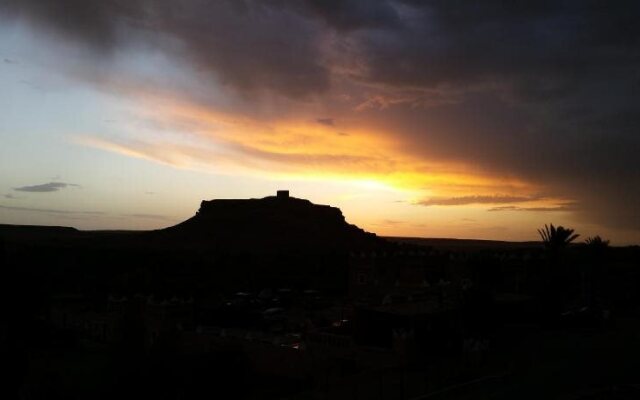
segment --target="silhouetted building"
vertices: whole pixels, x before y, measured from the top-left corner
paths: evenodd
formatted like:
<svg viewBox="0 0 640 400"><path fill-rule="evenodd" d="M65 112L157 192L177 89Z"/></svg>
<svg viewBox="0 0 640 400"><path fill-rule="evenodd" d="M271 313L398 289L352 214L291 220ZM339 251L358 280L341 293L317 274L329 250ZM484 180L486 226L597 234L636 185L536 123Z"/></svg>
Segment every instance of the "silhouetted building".
<svg viewBox="0 0 640 400"><path fill-rule="evenodd" d="M384 298L390 295L398 295L409 296L416 293L421 293L443 281L448 280L443 271L442 264L439 260L430 257L428 252L422 251L366 252L351 252L349 259L349 297L357 301L375 304L380 304Z"/></svg>

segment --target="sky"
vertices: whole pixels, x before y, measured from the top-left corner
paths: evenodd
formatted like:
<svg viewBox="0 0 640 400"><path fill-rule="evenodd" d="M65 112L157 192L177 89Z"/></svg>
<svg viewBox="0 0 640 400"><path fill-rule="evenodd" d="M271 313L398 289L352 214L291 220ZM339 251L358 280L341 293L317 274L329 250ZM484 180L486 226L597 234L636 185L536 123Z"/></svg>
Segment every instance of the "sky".
<svg viewBox="0 0 640 400"><path fill-rule="evenodd" d="M638 1L552 0L527 1L309 0L186 0L178 2L143 0L0 0L0 223L74 226L80 229L154 229L172 225L193 215L202 200L217 198L260 198L288 188L294 196L341 208L348 222L381 235L519 240L538 240L536 229L547 223L574 228L582 237L600 235L619 245L640 243L640 26Z"/></svg>

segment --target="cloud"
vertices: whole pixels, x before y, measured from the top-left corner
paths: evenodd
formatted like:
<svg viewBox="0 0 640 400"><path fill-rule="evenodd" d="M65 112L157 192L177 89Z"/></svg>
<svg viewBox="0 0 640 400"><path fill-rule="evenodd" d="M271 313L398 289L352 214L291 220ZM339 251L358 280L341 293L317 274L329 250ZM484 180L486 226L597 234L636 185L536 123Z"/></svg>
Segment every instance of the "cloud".
<svg viewBox="0 0 640 400"><path fill-rule="evenodd" d="M15 196L9 193L8 193L3 196L7 199L19 199L20 197Z"/></svg>
<svg viewBox="0 0 640 400"><path fill-rule="evenodd" d="M41 213L53 214L70 215L76 215L97 216L106 215L106 213L98 211L76 211L68 210L52 209L42 208L24 207L12 206L0 205L0 209L16 211L34 212Z"/></svg>
<svg viewBox="0 0 640 400"><path fill-rule="evenodd" d="M577 207L572 204L568 205L563 205L548 207L528 207L510 206L506 206L494 207L487 210L492 212L505 211L517 211L540 212L559 212L576 211Z"/></svg>
<svg viewBox="0 0 640 400"><path fill-rule="evenodd" d="M217 79L242 89L263 88L294 96L329 90L333 74L349 76L375 84L423 90L455 85L473 86L505 82L521 98L541 100L566 95L580 79L588 78L595 71L616 66L630 70L637 61L632 50L637 43L640 31L631 15L640 11L637 1L621 1L609 7L604 17L598 4L591 2L540 2L512 5L496 0L485 1L482 6L447 1L375 0L296 1L258 0L205 2L188 0L178 3L138 0L86 1L70 0L5 0L0 8L5 14L71 41L82 43L105 55L142 41L186 60ZM585 63L585 58L598 61Z"/></svg>
<svg viewBox="0 0 640 400"><path fill-rule="evenodd" d="M213 79L246 92L273 90L291 97L305 97L316 91L327 90L329 82L329 71L321 59L318 46L318 23L309 23L309 18L316 14L309 12L309 7L290 7L282 1L224 1L206 2L191 0L178 3L168 2L149 2L145 0L113 0L108 2L96 0L79 1L75 0L6 0L0 7L8 15L68 41L82 44L96 54L109 58L120 49L142 42L161 47L177 59L182 59L197 67L204 79Z"/></svg>
<svg viewBox="0 0 640 400"><path fill-rule="evenodd" d="M307 1L299 2L301 10L322 19L328 25L341 31L351 31L361 29L392 28L396 28L400 26L400 17L392 2L386 1L356 0L311 0Z"/></svg>
<svg viewBox="0 0 640 400"><path fill-rule="evenodd" d="M51 182L47 183L38 185L26 186L15 188L13 190L24 192L44 193L45 192L54 192L69 187L80 187L80 185L61 182Z"/></svg>
<svg viewBox="0 0 640 400"><path fill-rule="evenodd" d="M422 205L506 204L529 200L530 191L504 191L514 196L490 196L483 192L444 193L443 184L432 190L431 169L421 165L465 166L468 174L512 179L542 188L549 197L576 200L581 206L574 214L587 222L640 231L640 170L637 159L640 125L640 26L636 20L640 7L639 1L612 1L605 9L595 1L563 1L509 2L490 0L482 2L391 0L295 1L274 0L150 2L145 0L4 0L0 10L7 20L21 21L55 39L91 49L73 76L109 87L120 94L129 85L153 98L148 81L137 76L105 77L121 55L137 54L142 49L163 54L193 79L170 86L172 94L209 109L220 109L264 124L248 133L235 128L238 145L227 154L210 153L211 159L231 164L239 153L256 169L290 162L290 169L305 172L307 160L348 176L354 166L382 179L394 173L421 175L422 188L437 194ZM309 155L299 146L289 153L291 131L272 129L273 123L297 118L313 121L320 115L329 115L349 132L340 142L372 131L376 146L336 154L324 147ZM185 152L170 154L155 143L130 139L118 149L130 155L183 166ZM191 129L200 136L225 142L225 129ZM203 93L224 93L225 101L219 101ZM280 152L265 142L280 143ZM264 136L255 135L254 130L263 129ZM328 125L316 120L319 129ZM203 152L195 159L206 160Z"/></svg>
<svg viewBox="0 0 640 400"><path fill-rule="evenodd" d="M151 219L167 221L173 221L174 219L164 215L155 214L139 213L135 213L133 214L123 214L123 216L128 217L140 218L147 219Z"/></svg>
<svg viewBox="0 0 640 400"><path fill-rule="evenodd" d="M543 98L566 93L563 89L576 79L580 79L595 69L612 66L615 59L633 61L633 55L624 53L635 45L640 31L628 14L640 11L638 4L632 1L622 1L607 10L607 16L603 16L598 5L593 2L559 2L545 1L530 3L517 2L510 4L497 0L491 0L479 5L445 1L417 1L389 2L396 5L402 3L411 7L401 27L384 35L366 35L363 40L368 78L389 84L412 86L435 86L442 83L476 84L482 81L517 79L522 94L528 91L529 98ZM599 60L594 63L584 63L585 58Z"/></svg>
<svg viewBox="0 0 640 400"><path fill-rule="evenodd" d="M395 220L390 219L386 219L376 222L370 223L371 226L382 227L395 227L406 224L405 223L405 221Z"/></svg>
<svg viewBox="0 0 640 400"><path fill-rule="evenodd" d="M432 198L419 201L415 204L426 206L460 206L474 204L493 204L516 203L529 202L543 199L543 197L537 196L532 197L514 196L504 196L498 195L482 196L475 195L471 196L466 196L446 198Z"/></svg>
<svg viewBox="0 0 640 400"><path fill-rule="evenodd" d="M316 122L322 125L329 126L334 126L335 124L334 120L331 118L318 118L317 117Z"/></svg>
<svg viewBox="0 0 640 400"><path fill-rule="evenodd" d="M6 210L20 212L36 213L49 214L58 216L62 216L66 218L81 218L118 216L102 211L81 211L33 207L9 206L0 204L0 210ZM130 214L121 214L120 216L128 218L150 219L170 222L174 222L175 218L163 215L146 213L134 213Z"/></svg>

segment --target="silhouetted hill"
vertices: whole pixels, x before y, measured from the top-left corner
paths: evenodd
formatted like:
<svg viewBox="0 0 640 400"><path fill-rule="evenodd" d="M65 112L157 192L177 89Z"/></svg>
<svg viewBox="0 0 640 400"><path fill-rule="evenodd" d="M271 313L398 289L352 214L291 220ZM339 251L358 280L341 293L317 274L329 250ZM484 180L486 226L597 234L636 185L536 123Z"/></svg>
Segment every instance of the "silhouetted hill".
<svg viewBox="0 0 640 400"><path fill-rule="evenodd" d="M73 236L81 232L72 227L50 226L22 225L8 225L0 224L0 236L21 237L26 237L30 239L66 236Z"/></svg>
<svg viewBox="0 0 640 400"><path fill-rule="evenodd" d="M82 287L89 291L103 291L108 286L117 290L135 292L180 291L192 293L211 289L214 285L228 289L232 288L293 286L323 288L329 290L341 290L345 283L349 252L383 249L395 245L346 222L339 208L314 204L307 200L280 196L259 199L203 201L197 213L191 218L172 227L151 231L80 231L73 228L0 225L0 241L5 243L7 262L29 273L30 279L41 280L61 291Z"/></svg>
<svg viewBox="0 0 640 400"><path fill-rule="evenodd" d="M193 217L172 227L153 231L81 231L70 227L0 225L0 235L9 243L45 246L58 245L79 249L125 249L129 251L142 250L175 251L193 249L210 253L294 253L328 253L367 249L388 245L386 241L351 224L347 223L340 209L325 205L317 205L307 200L288 197L271 196L260 199L227 200L221 199L202 201L200 208Z"/></svg>
<svg viewBox="0 0 640 400"><path fill-rule="evenodd" d="M372 248L386 244L384 240L353 225L346 222L340 209L325 205L317 205L303 199L270 196L260 199L234 200L217 200L203 201L195 216L175 226L153 232L153 238L168 238L175 242L187 240L190 245L199 244L206 244L229 251L236 250L267 252L271 253L284 251L307 252L320 252Z"/></svg>

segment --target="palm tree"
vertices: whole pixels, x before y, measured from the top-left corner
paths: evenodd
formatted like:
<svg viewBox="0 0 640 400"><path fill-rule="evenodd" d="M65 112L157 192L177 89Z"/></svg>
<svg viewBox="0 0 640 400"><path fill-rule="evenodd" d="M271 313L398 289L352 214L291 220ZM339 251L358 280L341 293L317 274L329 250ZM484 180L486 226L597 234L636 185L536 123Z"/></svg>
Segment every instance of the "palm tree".
<svg viewBox="0 0 640 400"><path fill-rule="evenodd" d="M574 229L566 228L559 226L556 228L553 224L545 225L543 228L537 230L540 235L546 249L547 257L546 267L543 272L544 280L544 291L542 295L544 305L549 315L557 314L563 307L569 297L567 289L570 285L570 272L564 258L564 249L572 242L580 236L574 233Z"/></svg>
<svg viewBox="0 0 640 400"><path fill-rule="evenodd" d="M593 237L588 237L585 241L586 244L591 247L600 249L601 248L605 248L609 246L610 241L602 239L599 235L597 235Z"/></svg>
<svg viewBox="0 0 640 400"><path fill-rule="evenodd" d="M560 249L565 247L576 239L581 235L578 234L574 234L574 229L566 228L559 226L556 228L553 224L547 225L545 224L544 228L538 230L544 244L548 249L555 250Z"/></svg>
<svg viewBox="0 0 640 400"><path fill-rule="evenodd" d="M588 279L588 285L584 285L585 289L583 293L584 297L593 308L599 306L597 299L602 295L604 286L603 285L605 272L605 268L607 264L607 258L609 251L609 240L604 240L598 235L596 236L587 238L585 241L587 251L586 254L587 258L583 264L586 271L586 276Z"/></svg>

